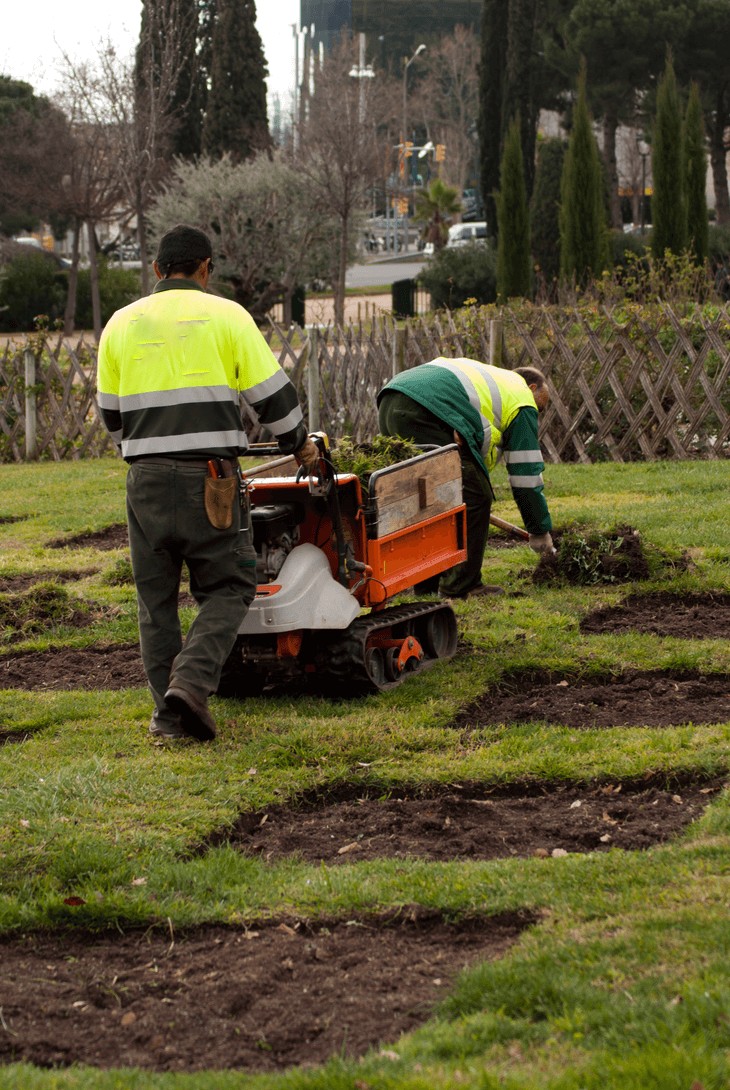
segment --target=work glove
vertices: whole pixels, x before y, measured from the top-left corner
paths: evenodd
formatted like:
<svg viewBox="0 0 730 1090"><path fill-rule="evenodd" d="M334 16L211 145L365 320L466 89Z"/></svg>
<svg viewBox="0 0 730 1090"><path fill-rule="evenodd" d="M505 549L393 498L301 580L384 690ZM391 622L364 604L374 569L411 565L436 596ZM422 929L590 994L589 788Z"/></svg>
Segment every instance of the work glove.
<svg viewBox="0 0 730 1090"><path fill-rule="evenodd" d="M556 551L553 545L551 534L549 532L542 534L529 534L529 544L530 548L537 553L552 554Z"/></svg>
<svg viewBox="0 0 730 1090"><path fill-rule="evenodd" d="M301 448L294 452L294 456L298 462L310 475L316 472L319 467L320 457L320 452L317 446L312 439L308 436Z"/></svg>

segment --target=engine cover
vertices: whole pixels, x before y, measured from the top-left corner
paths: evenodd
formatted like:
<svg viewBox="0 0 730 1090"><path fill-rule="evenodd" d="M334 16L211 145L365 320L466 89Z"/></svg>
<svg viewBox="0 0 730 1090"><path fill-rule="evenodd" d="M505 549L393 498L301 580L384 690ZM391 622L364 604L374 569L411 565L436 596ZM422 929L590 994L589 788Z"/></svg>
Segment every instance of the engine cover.
<svg viewBox="0 0 730 1090"><path fill-rule="evenodd" d="M356 598L333 577L329 563L323 552L311 543L305 543L295 547L286 558L278 574L276 584L260 587L239 630L239 634L252 636L306 629L345 629L360 612L360 606Z"/></svg>

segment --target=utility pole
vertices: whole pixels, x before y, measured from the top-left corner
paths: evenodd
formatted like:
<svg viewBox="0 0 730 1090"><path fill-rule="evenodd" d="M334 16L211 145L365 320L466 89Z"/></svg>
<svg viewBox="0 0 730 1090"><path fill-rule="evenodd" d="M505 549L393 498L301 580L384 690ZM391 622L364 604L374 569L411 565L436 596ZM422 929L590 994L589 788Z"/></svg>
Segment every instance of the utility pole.
<svg viewBox="0 0 730 1090"><path fill-rule="evenodd" d="M403 77L403 100L402 133L401 142L406 171L405 175L406 199L408 198L408 172L412 164L406 160L406 148L408 139L407 102L408 69L415 59L427 48L425 43L421 43L410 58L405 61ZM409 238L408 212L404 216L404 251L408 252Z"/></svg>

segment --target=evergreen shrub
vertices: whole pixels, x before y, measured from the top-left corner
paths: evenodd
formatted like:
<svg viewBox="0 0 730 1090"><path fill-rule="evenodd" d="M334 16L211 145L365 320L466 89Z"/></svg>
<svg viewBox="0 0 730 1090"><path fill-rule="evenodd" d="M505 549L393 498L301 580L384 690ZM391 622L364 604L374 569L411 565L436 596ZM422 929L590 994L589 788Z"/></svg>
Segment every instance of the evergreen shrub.
<svg viewBox="0 0 730 1090"><path fill-rule="evenodd" d="M67 287L67 273L57 265L52 258L40 252L31 252L13 257L0 270L0 331L13 333L31 331L35 328L35 317L40 314L47 315L51 322L63 316Z"/></svg>
<svg viewBox="0 0 730 1090"><path fill-rule="evenodd" d="M418 279L430 293L433 309L457 309L463 306L467 300L473 300L480 304L494 303L497 297L496 274L496 255L491 245L480 243L471 243L462 247L444 248L423 268Z"/></svg>
<svg viewBox="0 0 730 1090"><path fill-rule="evenodd" d="M125 269L101 259L99 263L99 283L102 326L106 323L115 311L139 298L141 293L139 272L134 269ZM76 316L75 325L77 329L93 329L93 322L90 273L89 269L80 269L78 278Z"/></svg>

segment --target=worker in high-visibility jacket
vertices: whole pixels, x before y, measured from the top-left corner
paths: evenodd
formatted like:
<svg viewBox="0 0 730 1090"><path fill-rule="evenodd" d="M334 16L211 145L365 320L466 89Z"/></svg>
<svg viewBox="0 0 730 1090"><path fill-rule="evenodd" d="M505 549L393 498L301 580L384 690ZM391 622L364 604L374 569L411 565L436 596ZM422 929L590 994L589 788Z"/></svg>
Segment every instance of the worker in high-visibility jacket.
<svg viewBox="0 0 730 1090"><path fill-rule="evenodd" d="M150 727L151 734L165 738L191 736L203 741L215 737L215 722L206 702L218 685L222 669L256 589L256 561L248 511L240 502L238 458L249 446L241 414L241 395L257 419L275 436L282 453L293 453L310 472L318 463L319 454L306 429L295 390L245 308L206 292L213 267L211 242L205 233L182 223L163 235L153 266L158 282L152 294L117 311L106 325L99 344L97 399L102 419L130 467L127 477L127 515L132 566L137 593L142 660L155 705ZM183 561L190 572L190 590L200 608L183 642L178 612L179 588Z"/></svg>
<svg viewBox="0 0 730 1090"><path fill-rule="evenodd" d="M466 505L467 559L442 575L437 588L443 596L462 598L501 590L482 583L481 570L488 533L493 493L489 473L503 453L513 494L529 535L529 544L537 553L552 551L552 524L545 497L542 474L544 466L538 439L538 412L546 407L550 398L545 377L538 369L527 367L512 371L469 359L440 357L396 375L378 394L380 432L407 438L419 444L444 445L457 442L461 452L463 497ZM420 590L436 589L421 585Z"/></svg>

